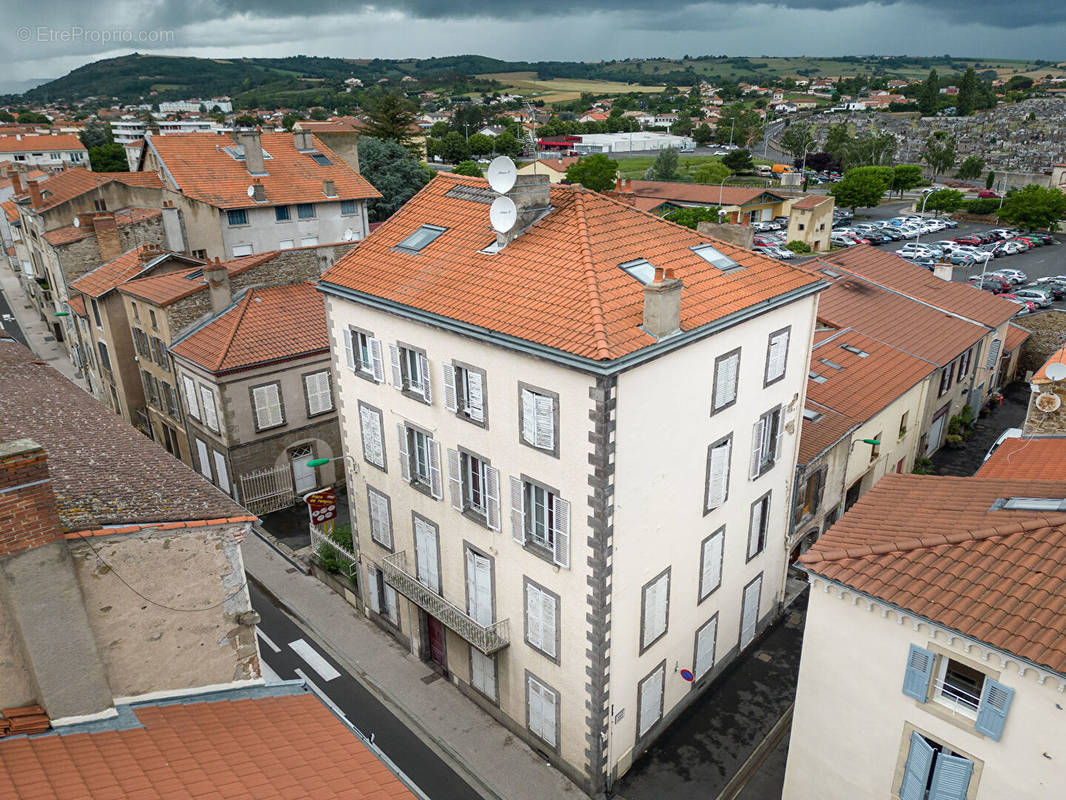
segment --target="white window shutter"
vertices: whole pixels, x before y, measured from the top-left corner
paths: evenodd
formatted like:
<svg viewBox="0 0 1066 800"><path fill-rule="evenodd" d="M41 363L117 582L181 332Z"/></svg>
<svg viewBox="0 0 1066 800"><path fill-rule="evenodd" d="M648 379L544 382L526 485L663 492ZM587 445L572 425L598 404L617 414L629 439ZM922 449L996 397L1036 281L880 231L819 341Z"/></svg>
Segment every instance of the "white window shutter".
<svg viewBox="0 0 1066 800"><path fill-rule="evenodd" d="M393 387L399 390L403 390L403 379L400 358L399 348L393 344L389 344L388 347L389 352Z"/></svg>
<svg viewBox="0 0 1066 800"><path fill-rule="evenodd" d="M471 646L470 648L471 668L472 675L471 680L473 686L492 699L496 700L496 678L495 661L493 657L485 655Z"/></svg>
<svg viewBox="0 0 1066 800"><path fill-rule="evenodd" d="M485 465L485 497L487 513L487 524L493 531L499 531L501 526L500 515L500 499L499 474L498 469Z"/></svg>
<svg viewBox="0 0 1066 800"><path fill-rule="evenodd" d="M411 478L411 471L410 458L408 448L407 431L405 425L401 423L397 423L397 427L399 443L399 453L401 468L401 474L404 480L410 482Z"/></svg>
<svg viewBox="0 0 1066 800"><path fill-rule="evenodd" d="M212 390L204 386L200 386L200 395L203 406L204 416L204 423L209 429L217 431L219 428L214 396ZM261 422L259 427L266 427L271 424L276 424L269 422ZM255 389L254 394L258 397L262 389Z"/></svg>
<svg viewBox="0 0 1066 800"><path fill-rule="evenodd" d="M198 457L199 471L210 482L212 478L211 466L209 460L209 453L208 448L205 442L197 438L196 443Z"/></svg>
<svg viewBox="0 0 1066 800"><path fill-rule="evenodd" d="M776 447L774 455L775 462L779 460L781 455L783 444L785 411L783 407L778 411L778 420L776 440Z"/></svg>
<svg viewBox="0 0 1066 800"><path fill-rule="evenodd" d="M663 633L667 627L669 588L669 575L664 575L659 581L656 596L655 616L654 620L656 628L656 635Z"/></svg>
<svg viewBox="0 0 1066 800"><path fill-rule="evenodd" d="M421 382L422 395L426 403L432 403L431 376L429 363L428 359L425 355L420 353L418 356L419 365L421 374L420 378Z"/></svg>
<svg viewBox="0 0 1066 800"><path fill-rule="evenodd" d="M530 391L522 389L522 436L524 441L529 444L535 446L537 442L536 406L535 395Z"/></svg>
<svg viewBox="0 0 1066 800"><path fill-rule="evenodd" d="M364 457L369 462L384 468L384 457L381 426L379 416L376 412L364 407L360 407L360 418Z"/></svg>
<svg viewBox="0 0 1066 800"><path fill-rule="evenodd" d="M436 499L442 499L443 493L441 465L440 446L439 442L433 439L428 439L428 445L430 468L430 488L432 496Z"/></svg>
<svg viewBox="0 0 1066 800"><path fill-rule="evenodd" d="M445 362L442 367L444 394L444 404L446 409L453 412L457 411L456 374L456 370L450 362Z"/></svg>
<svg viewBox="0 0 1066 800"><path fill-rule="evenodd" d="M714 666L717 628L717 618L701 628L697 634L696 649L696 659L693 672L697 680L705 674Z"/></svg>
<svg viewBox="0 0 1066 800"><path fill-rule="evenodd" d="M217 486L228 494L232 493L230 484L224 455L217 451L213 451L213 456L217 481Z"/></svg>
<svg viewBox="0 0 1066 800"><path fill-rule="evenodd" d="M525 493L522 481L510 476L511 504L511 514L513 530L513 539L522 545L526 543L525 508Z"/></svg>
<svg viewBox="0 0 1066 800"><path fill-rule="evenodd" d="M719 362L715 392L715 409L721 408L732 402L736 398L737 371L739 356L735 354Z"/></svg>
<svg viewBox="0 0 1066 800"><path fill-rule="evenodd" d="M749 558L755 555L757 551L760 532L763 522L763 513L764 503L760 500L752 506L749 532L748 553Z"/></svg>
<svg viewBox="0 0 1066 800"><path fill-rule="evenodd" d="M467 388L467 405L466 410L469 417L479 422L484 422L483 380L480 373L466 370Z"/></svg>
<svg viewBox="0 0 1066 800"><path fill-rule="evenodd" d="M353 342L354 333L349 329L345 328L342 334L344 341L346 365L349 369L354 371L356 367Z"/></svg>
<svg viewBox="0 0 1066 800"><path fill-rule="evenodd" d="M753 426L752 445L752 454L750 470L750 477L753 479L758 476L761 465L761 455L763 447L763 439L764 419L760 418Z"/></svg>
<svg viewBox="0 0 1066 800"><path fill-rule="evenodd" d="M540 596L541 628L542 641L541 650L553 657L557 657L556 646L556 607L557 603L556 598L549 594L541 591Z"/></svg>
<svg viewBox="0 0 1066 800"><path fill-rule="evenodd" d="M526 614L527 638L530 644L539 649L544 650L544 639L542 621L542 593L536 587L527 584L526 601Z"/></svg>
<svg viewBox="0 0 1066 800"><path fill-rule="evenodd" d="M182 379L186 401L186 407L190 415L199 422L200 419L199 407L196 393L196 387L194 382L188 375L183 375Z"/></svg>
<svg viewBox="0 0 1066 800"><path fill-rule="evenodd" d="M375 380L380 383L385 381L381 342L376 338L370 338L369 343L372 361L372 371Z"/></svg>
<svg viewBox="0 0 1066 800"><path fill-rule="evenodd" d="M662 667L652 675L647 678L641 685L641 691L639 711L640 722L639 729L639 735L644 736L659 719L662 703L664 677Z"/></svg>
<svg viewBox="0 0 1066 800"><path fill-rule="evenodd" d="M704 599L708 594L716 589L721 584L724 537L723 532L718 532L704 543L701 561L701 571L700 600Z"/></svg>
<svg viewBox="0 0 1066 800"><path fill-rule="evenodd" d="M462 486L461 458L459 452L451 448L447 448L448 474L450 492L451 504L454 509L461 512L463 509Z"/></svg>
<svg viewBox="0 0 1066 800"><path fill-rule="evenodd" d="M554 546L553 561L560 567L569 568L570 558L570 502L555 496L553 500Z"/></svg>
<svg viewBox="0 0 1066 800"><path fill-rule="evenodd" d="M385 615L389 620L395 624L399 624L398 605L398 597L395 589L387 584L384 585L384 595L386 604Z"/></svg>
<svg viewBox="0 0 1066 800"><path fill-rule="evenodd" d="M727 496L729 465L732 439L711 449L707 493L707 508L712 509L721 506L725 501Z"/></svg>
<svg viewBox="0 0 1066 800"><path fill-rule="evenodd" d="M372 611L376 613L381 613L379 601L379 594L377 570L372 564L367 564L367 577L366 600Z"/></svg>
<svg viewBox="0 0 1066 800"><path fill-rule="evenodd" d="M536 447L553 451L555 444L554 415L554 398L540 395L535 395L536 434Z"/></svg>

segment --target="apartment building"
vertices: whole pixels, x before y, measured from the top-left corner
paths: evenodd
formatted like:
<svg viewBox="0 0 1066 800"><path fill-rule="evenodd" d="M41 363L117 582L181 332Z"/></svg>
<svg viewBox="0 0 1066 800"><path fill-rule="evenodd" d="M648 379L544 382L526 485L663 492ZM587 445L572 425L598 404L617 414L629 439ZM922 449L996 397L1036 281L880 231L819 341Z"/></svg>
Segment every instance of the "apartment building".
<svg viewBox="0 0 1066 800"><path fill-rule="evenodd" d="M494 194L482 180L443 173L323 276L348 484L357 529L363 601L371 618L592 795L605 790L778 613L783 594L791 495L820 277L658 219L595 192L549 184L547 176L520 176L510 193L519 219L511 232L494 234L487 217Z"/></svg>
<svg viewBox="0 0 1066 800"><path fill-rule="evenodd" d="M0 135L0 162L10 162L20 167L54 171L73 166L91 169L87 151L78 136L62 134L41 135L27 134L14 134L12 135Z"/></svg>
<svg viewBox="0 0 1066 800"><path fill-rule="evenodd" d="M247 290L227 307L173 342L174 373L181 388L193 465L207 479L260 514L293 504L294 496L337 481L333 462L317 468L307 464L311 459L339 457L341 449L323 297L309 281L294 284ZM203 269L211 291L228 294L228 270L217 263Z"/></svg>
<svg viewBox="0 0 1066 800"><path fill-rule="evenodd" d="M1044 800L1061 794L1063 772L1058 760L1063 739L1063 693L1066 689L1066 629L1061 612L1066 560L1066 475L1061 438L1051 468L1014 477L1006 457L997 476L967 478L888 474L800 559L811 586L783 797L787 800L888 797L903 800Z"/></svg>
<svg viewBox="0 0 1066 800"><path fill-rule="evenodd" d="M835 199L831 196L809 195L792 202L788 209L787 242L800 241L806 244L816 253L828 251L830 247L829 238L832 232L833 218L833 211L835 207Z"/></svg>

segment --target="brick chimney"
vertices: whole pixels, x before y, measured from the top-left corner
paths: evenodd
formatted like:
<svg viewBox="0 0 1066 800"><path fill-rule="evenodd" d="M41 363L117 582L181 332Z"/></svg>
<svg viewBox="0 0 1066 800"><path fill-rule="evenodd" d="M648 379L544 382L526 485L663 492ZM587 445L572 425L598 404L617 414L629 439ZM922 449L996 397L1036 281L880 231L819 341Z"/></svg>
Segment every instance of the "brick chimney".
<svg viewBox="0 0 1066 800"><path fill-rule="evenodd" d="M508 232L497 232L497 242L501 248L515 240L530 225L550 208L550 181L548 175L517 175L515 184L506 194L516 205L516 223Z"/></svg>
<svg viewBox="0 0 1066 800"><path fill-rule="evenodd" d="M325 180L323 183L323 192L326 197L337 197L337 193L334 180Z"/></svg>
<svg viewBox="0 0 1066 800"><path fill-rule="evenodd" d="M77 223L78 223L77 227L84 228L87 230L92 228L94 215L98 212L80 212L76 215Z"/></svg>
<svg viewBox="0 0 1066 800"><path fill-rule="evenodd" d="M219 261L216 256L215 262L208 262L202 269L204 277L208 285L209 296L212 312L218 314L225 310L232 302L231 286L227 269Z"/></svg>
<svg viewBox="0 0 1066 800"><path fill-rule="evenodd" d="M139 254L139 261L142 263L146 263L151 261L161 254L162 251L158 249L155 245L149 244L145 244L142 248Z"/></svg>
<svg viewBox="0 0 1066 800"><path fill-rule="evenodd" d="M250 175L261 175L266 174L265 165L259 130L240 131L239 140L243 147L246 169Z"/></svg>
<svg viewBox="0 0 1066 800"><path fill-rule="evenodd" d="M0 443L0 558L54 541L63 536L59 520L45 452L39 444L28 438Z"/></svg>
<svg viewBox="0 0 1066 800"><path fill-rule="evenodd" d="M118 257L123 252L120 236L118 232L114 214L110 212L101 212L94 215L92 219L92 224L95 234L101 263L106 263Z"/></svg>
<svg viewBox="0 0 1066 800"><path fill-rule="evenodd" d="M27 186L31 200L31 207L37 208L43 205L43 201L40 189L38 183L38 179L27 180Z"/></svg>
<svg viewBox="0 0 1066 800"><path fill-rule="evenodd" d="M253 189L252 198L254 202L266 202L266 197L265 188L261 181L257 177L252 184Z"/></svg>
<svg viewBox="0 0 1066 800"><path fill-rule="evenodd" d="M309 151L314 149L314 145L312 139L311 132L304 130L294 130L293 132L295 149L298 151Z"/></svg>
<svg viewBox="0 0 1066 800"><path fill-rule="evenodd" d="M658 340L678 332L680 328L680 317L682 282L674 277L674 269L655 268L653 281L644 286L643 329Z"/></svg>
<svg viewBox="0 0 1066 800"><path fill-rule="evenodd" d="M21 195L24 191L21 179L21 175L16 171L11 173L11 178L14 195Z"/></svg>

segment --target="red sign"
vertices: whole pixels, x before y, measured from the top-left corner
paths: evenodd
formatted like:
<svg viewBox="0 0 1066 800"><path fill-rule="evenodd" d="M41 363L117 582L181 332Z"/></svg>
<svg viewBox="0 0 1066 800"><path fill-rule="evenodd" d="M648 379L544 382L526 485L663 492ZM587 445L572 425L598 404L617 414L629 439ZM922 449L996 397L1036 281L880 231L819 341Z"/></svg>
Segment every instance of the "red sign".
<svg viewBox="0 0 1066 800"><path fill-rule="evenodd" d="M311 524L318 525L324 523L337 517L337 499L335 491L330 488L313 491L303 496L303 500L308 506Z"/></svg>
<svg viewBox="0 0 1066 800"><path fill-rule="evenodd" d="M681 669L680 672L680 676L686 681L691 682L694 680L694 676L692 672L687 669Z"/></svg>

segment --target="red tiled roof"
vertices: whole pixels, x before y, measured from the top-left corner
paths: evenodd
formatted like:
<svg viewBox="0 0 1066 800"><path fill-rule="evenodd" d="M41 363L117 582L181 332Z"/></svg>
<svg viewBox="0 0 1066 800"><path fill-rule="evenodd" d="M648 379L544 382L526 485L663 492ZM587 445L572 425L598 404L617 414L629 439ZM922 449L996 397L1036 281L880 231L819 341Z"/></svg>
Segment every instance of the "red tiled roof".
<svg viewBox="0 0 1066 800"><path fill-rule="evenodd" d="M568 166L578 161L579 157L567 157L563 158L555 159L544 158L536 160L538 173L541 166L548 168L555 172L565 173Z"/></svg>
<svg viewBox="0 0 1066 800"><path fill-rule="evenodd" d="M153 267L162 259L175 257L190 260L186 257L166 251L156 250L152 245L140 245L99 266L71 283L70 288L89 296L97 298L128 280Z"/></svg>
<svg viewBox="0 0 1066 800"><path fill-rule="evenodd" d="M92 732L68 732L0 740L0 796L25 800L72 800L84 798L148 797L181 800L210 797L231 800L264 800L268 798L344 798L348 800L415 800L416 795L368 747L311 693L304 694L175 703L130 707L140 725Z"/></svg>
<svg viewBox="0 0 1066 800"><path fill-rule="evenodd" d="M854 419L808 399L805 407L823 415L815 420L803 419L798 454L798 463L803 466L810 463L816 458L842 439L849 431L861 424L862 420Z"/></svg>
<svg viewBox="0 0 1066 800"><path fill-rule="evenodd" d="M0 152L24 152L87 151L78 136L66 134L57 134L55 135L12 135L0 136Z"/></svg>
<svg viewBox="0 0 1066 800"><path fill-rule="evenodd" d="M162 188L162 182L157 174L149 172L134 173L124 172L91 172L83 168L77 167L58 172L39 182L42 193L43 202L41 206L33 207L37 211L45 211L58 206L92 190L111 182L116 182L135 187ZM26 191L19 199L30 197Z"/></svg>
<svg viewBox="0 0 1066 800"><path fill-rule="evenodd" d="M1030 331L1015 324L1011 323L1008 327L1003 347L1003 352L1012 352L1023 344L1031 335Z"/></svg>
<svg viewBox="0 0 1066 800"><path fill-rule="evenodd" d="M1066 674L1066 513L991 509L995 500L1016 497L1066 498L1066 482L887 474L799 559L810 571L880 599L968 636L1056 671Z"/></svg>
<svg viewBox="0 0 1066 800"><path fill-rule="evenodd" d="M18 220L18 213L15 203L9 200L0 203L0 208L3 208L4 213L8 222L14 222Z"/></svg>
<svg viewBox="0 0 1066 800"><path fill-rule="evenodd" d="M75 242L93 235L93 228L89 226L79 226L70 225L44 232L43 238L55 247ZM140 208L131 208L114 212L116 226L121 227L142 222L154 218L161 217L162 211L158 209Z"/></svg>
<svg viewBox="0 0 1066 800"><path fill-rule="evenodd" d="M202 267L197 266L182 270L138 278L125 282L119 291L164 307L206 288L207 284L202 275L193 275L202 271ZM231 277L271 260L278 255L279 250L239 257L221 263Z"/></svg>
<svg viewBox="0 0 1066 800"><path fill-rule="evenodd" d="M1056 362L1062 364L1066 364L1066 345L1051 354L1036 372L1033 376L1033 380L1047 380L1046 370L1049 364Z"/></svg>
<svg viewBox="0 0 1066 800"><path fill-rule="evenodd" d="M20 173L20 181L24 187L26 180L32 180L47 177L50 173L38 170L31 170L24 173ZM7 188L13 185L13 179L10 175L6 177L0 177L0 189Z"/></svg>
<svg viewBox="0 0 1066 800"><path fill-rule="evenodd" d="M834 200L833 196L823 195L808 195L792 204L791 208L806 209L812 209L816 208L824 203L830 202Z"/></svg>
<svg viewBox="0 0 1066 800"><path fill-rule="evenodd" d="M339 200L380 198L382 194L313 135L312 140L317 150L332 162L328 167L316 163L310 155L296 150L293 134L284 133L265 133L261 135L262 149L272 157L265 160L266 176L250 177L243 161L237 161L222 148L235 146L233 141L213 133L189 133L183 135L152 137L149 144L174 180L178 189L188 196L222 209L255 207L255 203L248 198L247 190L254 180L259 180L265 188L266 205L271 205ZM322 191L325 180L334 180L336 195L328 198Z"/></svg>
<svg viewBox="0 0 1066 800"><path fill-rule="evenodd" d="M80 317L87 318L87 313L83 296L79 294L75 294L69 298L66 302L71 311Z"/></svg>
<svg viewBox="0 0 1066 800"><path fill-rule="evenodd" d="M618 267L625 262L644 257L655 267L672 268L683 282L681 328L686 332L745 309L764 307L770 299L801 289L817 290L819 277L647 214L594 192L556 184L550 188L551 211L499 252L491 255L478 252L495 241L486 203L445 194L457 186L487 188L487 181L446 173L436 177L355 250L338 260L323 276L322 281L587 358L603 360L617 358L652 344L657 340L642 330L644 286ZM404 252L395 246L425 223L444 226L447 230L418 254ZM744 268L722 273L690 249L708 242Z"/></svg>
<svg viewBox="0 0 1066 800"><path fill-rule="evenodd" d="M661 181L629 180L627 190L640 196L653 197L685 203L692 203L713 206L721 205L728 206L741 206L755 201L763 194L770 194L779 202L786 199L763 188L734 187Z"/></svg>
<svg viewBox="0 0 1066 800"><path fill-rule="evenodd" d="M827 256L822 256L822 260L873 282L991 327L997 327L1017 314L1017 304L971 286L967 283L948 281L938 278L924 268L901 259L893 253L864 245L844 249Z"/></svg>
<svg viewBox="0 0 1066 800"><path fill-rule="evenodd" d="M1050 480L1066 482L1066 439L1055 437L1019 437L1004 440L996 450L975 474L979 478L1006 478L1022 480Z"/></svg>
<svg viewBox="0 0 1066 800"><path fill-rule="evenodd" d="M328 351L329 341L323 296L310 282L250 290L232 307L174 345L171 352L213 372L221 372Z"/></svg>

